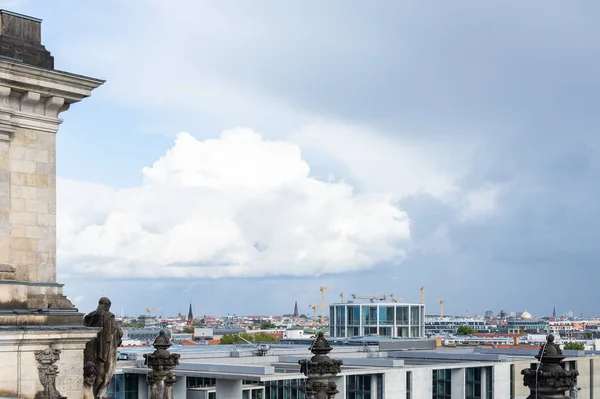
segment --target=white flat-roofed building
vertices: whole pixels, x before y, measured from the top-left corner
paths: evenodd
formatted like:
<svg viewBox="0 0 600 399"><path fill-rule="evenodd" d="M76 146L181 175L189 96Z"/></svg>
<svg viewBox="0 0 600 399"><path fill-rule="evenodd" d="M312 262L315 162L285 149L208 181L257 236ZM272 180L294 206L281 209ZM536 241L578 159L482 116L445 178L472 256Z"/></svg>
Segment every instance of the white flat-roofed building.
<svg viewBox="0 0 600 399"><path fill-rule="evenodd" d="M374 335L393 338L421 338L425 336L425 308L424 304L418 304L387 302L348 302L330 304L329 331L331 337L342 338L347 338Z"/></svg>

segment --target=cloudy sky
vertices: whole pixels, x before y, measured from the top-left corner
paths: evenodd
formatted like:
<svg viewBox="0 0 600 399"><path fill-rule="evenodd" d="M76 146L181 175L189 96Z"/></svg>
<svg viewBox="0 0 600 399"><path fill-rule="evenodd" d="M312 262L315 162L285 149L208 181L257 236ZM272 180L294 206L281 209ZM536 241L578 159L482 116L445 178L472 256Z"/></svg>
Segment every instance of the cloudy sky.
<svg viewBox="0 0 600 399"><path fill-rule="evenodd" d="M191 300L197 314L279 314L291 312L297 299L302 313L320 301L319 285L331 286L326 299L335 302L340 294L395 294L407 301L419 301L419 286L425 285L428 313L438 313L437 297L445 299L446 314L481 314L487 309L550 314L554 305L559 313L600 314L596 300L600 261L599 207L600 138L598 134L600 94L600 4L596 2L533 1L512 3L489 1L242 1L136 1L60 2L13 0L0 3L5 8L44 19L43 42L53 54L58 69L108 80L91 97L67 111L58 138L58 279L83 311L91 309L101 294L111 297L116 313L141 314L146 307L162 307L164 315L185 312Z"/></svg>

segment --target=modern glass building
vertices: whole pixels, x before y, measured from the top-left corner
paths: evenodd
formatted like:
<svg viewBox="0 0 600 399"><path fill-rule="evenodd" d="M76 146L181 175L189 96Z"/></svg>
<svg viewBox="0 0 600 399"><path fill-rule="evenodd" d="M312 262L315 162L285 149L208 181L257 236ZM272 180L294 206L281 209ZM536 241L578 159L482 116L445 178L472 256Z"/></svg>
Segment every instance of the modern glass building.
<svg viewBox="0 0 600 399"><path fill-rule="evenodd" d="M377 303L355 303L350 302L330 304L330 337L343 338L357 337L369 335L378 335L384 337L401 338L421 338L425 336L425 325L424 318L425 310L423 304L394 303L381 302Z"/></svg>

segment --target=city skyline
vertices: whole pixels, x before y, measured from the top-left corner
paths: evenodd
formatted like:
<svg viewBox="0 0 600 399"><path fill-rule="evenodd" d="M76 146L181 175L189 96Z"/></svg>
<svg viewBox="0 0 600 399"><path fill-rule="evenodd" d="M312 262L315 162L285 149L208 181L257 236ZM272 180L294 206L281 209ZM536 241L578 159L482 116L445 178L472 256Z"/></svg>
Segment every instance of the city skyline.
<svg viewBox="0 0 600 399"><path fill-rule="evenodd" d="M58 135L58 279L80 309L91 310L102 294L111 298L116 309L161 307L173 314L186 311L187 298L192 298L195 312L251 314L253 309L285 314L296 299L301 309L319 301L318 286L331 285L330 302L340 292L394 293L407 301L418 302L420 285L427 286L426 309L438 309L435 300L443 297L448 314L460 314L474 303L487 303L478 313L503 308L540 314L566 303L577 314L597 313L592 295L600 253L593 227L600 219L597 207L600 140L595 131L599 57L597 49L600 30L588 9L536 1L516 7L468 2L400 5L383 1L376 7L344 2L283 7L266 0L260 7L181 1L166 6L158 2L107 2L90 13L86 5L13 0L0 3L1 7L44 19L43 43L55 57L57 68L107 79L107 83L65 120Z"/></svg>

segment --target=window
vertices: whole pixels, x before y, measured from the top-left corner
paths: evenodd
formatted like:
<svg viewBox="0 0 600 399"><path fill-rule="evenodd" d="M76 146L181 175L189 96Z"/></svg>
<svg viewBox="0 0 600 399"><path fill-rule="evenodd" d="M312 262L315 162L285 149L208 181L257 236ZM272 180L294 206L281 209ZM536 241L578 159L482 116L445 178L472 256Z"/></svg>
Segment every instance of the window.
<svg viewBox="0 0 600 399"><path fill-rule="evenodd" d="M393 325L395 321L394 307L392 306L381 306L379 309L379 323L382 325Z"/></svg>
<svg viewBox="0 0 600 399"><path fill-rule="evenodd" d="M290 380L268 381L260 384L265 385L265 399L304 399L305 395L300 388L304 385L306 380L302 379L294 379ZM256 397L260 399L260 396Z"/></svg>
<svg viewBox="0 0 600 399"><path fill-rule="evenodd" d="M348 321L348 325L351 326L359 326L360 322L360 307L358 306L348 306L348 315L347 313Z"/></svg>
<svg viewBox="0 0 600 399"><path fill-rule="evenodd" d="M377 306L364 306L362 310L362 324L365 325L377 325Z"/></svg>
<svg viewBox="0 0 600 399"><path fill-rule="evenodd" d="M371 375L351 375L346 377L346 399L371 399Z"/></svg>
<svg viewBox="0 0 600 399"><path fill-rule="evenodd" d="M487 367L485 368L486 372L486 399L493 399L493 384L494 380L493 375L493 367Z"/></svg>
<svg viewBox="0 0 600 399"><path fill-rule="evenodd" d="M451 375L452 373L450 369L442 369L438 370L433 370L433 391L432 399L451 399Z"/></svg>
<svg viewBox="0 0 600 399"><path fill-rule="evenodd" d="M515 377L514 375L515 371L515 367L514 365L510 365L510 399L514 399L515 397Z"/></svg>
<svg viewBox="0 0 600 399"><path fill-rule="evenodd" d="M119 374L117 375L113 375L107 393L107 397L112 397L116 399L138 399L138 374Z"/></svg>
<svg viewBox="0 0 600 399"><path fill-rule="evenodd" d="M406 374L406 399L412 399L412 372L410 371L409 370Z"/></svg>
<svg viewBox="0 0 600 399"><path fill-rule="evenodd" d="M408 325L408 307L397 307L396 310L396 324L401 326Z"/></svg>
<svg viewBox="0 0 600 399"><path fill-rule="evenodd" d="M466 368L465 373L466 373L465 380L465 399L481 399L481 386L482 368Z"/></svg>

